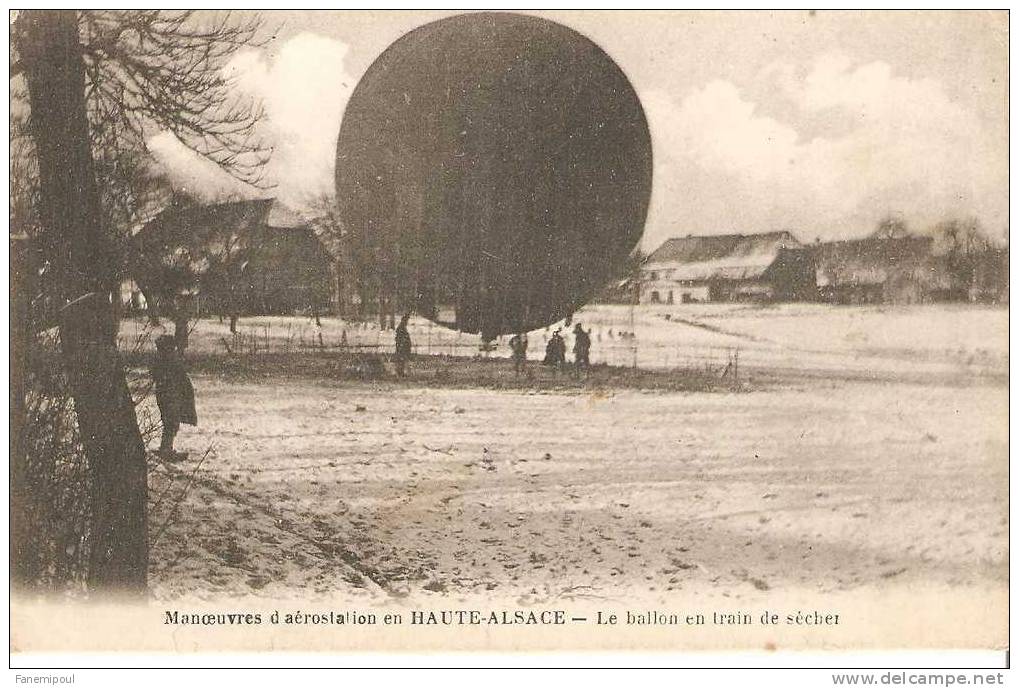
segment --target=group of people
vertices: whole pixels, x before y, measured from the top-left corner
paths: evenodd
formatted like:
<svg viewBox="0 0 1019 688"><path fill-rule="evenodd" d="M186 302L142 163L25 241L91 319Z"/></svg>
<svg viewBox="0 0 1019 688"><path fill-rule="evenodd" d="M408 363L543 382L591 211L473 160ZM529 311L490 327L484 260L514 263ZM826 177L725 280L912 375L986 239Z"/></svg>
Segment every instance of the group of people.
<svg viewBox="0 0 1019 688"><path fill-rule="evenodd" d="M394 364L397 376L402 377L406 374L406 364L411 355L412 343L408 328L409 314L402 317L395 331L395 345ZM581 322L574 325L574 344L573 348L574 362L577 370L588 369L590 365L591 333L583 329ZM547 343L543 364L559 371L567 366L566 353L566 343L559 327ZM526 333L517 333L509 340L515 375L518 376L525 372L528 344Z"/></svg>
<svg viewBox="0 0 1019 688"><path fill-rule="evenodd" d="M547 343L543 364L561 370L567 365L566 356L566 343L560 328L555 331ZM591 344L590 331L585 331L579 322L574 327L574 343L573 350L575 367L579 370L590 368L590 352Z"/></svg>

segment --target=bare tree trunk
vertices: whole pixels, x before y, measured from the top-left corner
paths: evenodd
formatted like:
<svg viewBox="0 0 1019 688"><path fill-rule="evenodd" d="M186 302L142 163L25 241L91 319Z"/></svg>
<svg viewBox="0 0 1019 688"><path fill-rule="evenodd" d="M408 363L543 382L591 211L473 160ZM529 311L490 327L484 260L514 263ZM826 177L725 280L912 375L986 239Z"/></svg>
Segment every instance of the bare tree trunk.
<svg viewBox="0 0 1019 688"><path fill-rule="evenodd" d="M109 294L116 288L117 271L113 243L104 232L92 158L84 96L84 73L75 11L27 11L22 15L25 31L19 50L25 69L39 168L41 233L43 253L56 270L68 304L63 310L59 326L62 354L87 461L92 490L91 558L88 579L92 589L110 591L144 591L147 582L147 478L144 446L116 344L109 336L114 324Z"/></svg>
<svg viewBox="0 0 1019 688"><path fill-rule="evenodd" d="M9 450L10 496L10 570L13 584L18 587L31 585L38 577L38 556L29 548L30 536L34 525L29 518L28 482L26 478L27 464L24 442L24 432L26 420L26 373L28 348L30 344L29 314L31 266L26 236L12 238L10 245L10 423Z"/></svg>
<svg viewBox="0 0 1019 688"><path fill-rule="evenodd" d="M112 310L111 317L111 330L109 335L116 347L119 334L120 326L123 315L123 305L121 299L120 281L118 277L117 283L114 285L114 289L110 294L110 301Z"/></svg>
<svg viewBox="0 0 1019 688"><path fill-rule="evenodd" d="M139 283L139 288L145 300L146 317L150 325L154 327L160 325L160 305L158 301L157 291L147 286L143 286Z"/></svg>

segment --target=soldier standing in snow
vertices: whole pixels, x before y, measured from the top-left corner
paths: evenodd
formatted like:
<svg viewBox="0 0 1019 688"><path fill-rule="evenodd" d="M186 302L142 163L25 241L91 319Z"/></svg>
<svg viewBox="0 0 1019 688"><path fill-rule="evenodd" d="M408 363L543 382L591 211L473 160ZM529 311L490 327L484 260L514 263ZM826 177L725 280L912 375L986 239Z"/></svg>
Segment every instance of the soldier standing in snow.
<svg viewBox="0 0 1019 688"><path fill-rule="evenodd" d="M556 338L556 352L557 366L559 370L565 369L566 363L566 339L561 335L561 330L557 330L555 340Z"/></svg>
<svg viewBox="0 0 1019 688"><path fill-rule="evenodd" d="M186 458L187 454L174 451L173 444L181 423L197 426L197 418L193 386L186 372L174 336L162 335L156 339L157 357L151 369L151 375L154 382L157 405L159 409L163 428L159 454L163 459L176 460Z"/></svg>
<svg viewBox="0 0 1019 688"><path fill-rule="evenodd" d="M395 355L394 359L397 375L401 377L405 376L405 365L411 354L412 342L407 327L409 318L409 314L405 314L401 319L395 333Z"/></svg>
<svg viewBox="0 0 1019 688"><path fill-rule="evenodd" d="M574 328L575 344L574 342L573 352L575 356L575 364L578 371L581 369L588 369L590 365L589 356L591 344L590 333L583 330L581 325L578 321Z"/></svg>
<svg viewBox="0 0 1019 688"><path fill-rule="evenodd" d="M546 355L543 363L560 371L565 363L565 354L566 346L565 341L561 335L558 328L549 341L546 347Z"/></svg>
<svg viewBox="0 0 1019 688"><path fill-rule="evenodd" d="M510 339L509 343L512 353L514 364L514 368L515 376L518 376L524 371L526 363L526 354L528 345L528 341L526 335L522 333L517 333Z"/></svg>

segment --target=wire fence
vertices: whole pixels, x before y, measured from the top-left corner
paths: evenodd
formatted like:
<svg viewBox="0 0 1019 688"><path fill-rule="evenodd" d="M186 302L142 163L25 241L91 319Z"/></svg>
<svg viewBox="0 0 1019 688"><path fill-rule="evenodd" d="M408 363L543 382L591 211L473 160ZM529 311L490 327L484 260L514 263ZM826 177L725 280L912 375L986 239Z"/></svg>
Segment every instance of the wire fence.
<svg viewBox="0 0 1019 688"><path fill-rule="evenodd" d="M248 356L301 353L355 354L387 357L395 354L395 332L374 322L347 321L332 317L315 318L278 316L242 318L235 332L229 332L228 324L213 318L195 321L189 339L189 352L235 356ZM662 340L653 336L642 336L641 328L624 319L618 322L600 321L585 327L591 338L590 363L657 371L695 370L720 376L739 375L741 348L737 346L722 346ZM479 359L509 359L512 354L509 344L510 335L503 335L488 343L483 342L480 336L455 331L416 317L411 319L408 327L413 355ZM573 337L570 327L554 326L527 333L528 343L527 359L540 362L545 356L546 346L556 329L561 329L567 345L567 351L572 353ZM131 341L135 329L148 326L142 319L126 321L121 333L121 341Z"/></svg>

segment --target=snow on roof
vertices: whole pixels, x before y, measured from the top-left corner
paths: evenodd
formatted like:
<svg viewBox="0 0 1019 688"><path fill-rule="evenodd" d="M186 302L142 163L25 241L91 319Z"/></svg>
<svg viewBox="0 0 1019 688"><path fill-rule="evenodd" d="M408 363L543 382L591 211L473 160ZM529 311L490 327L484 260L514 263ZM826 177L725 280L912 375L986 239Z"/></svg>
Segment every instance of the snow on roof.
<svg viewBox="0 0 1019 688"><path fill-rule="evenodd" d="M199 274L207 270L213 261L225 261L234 256L272 247L274 243L273 235L307 232L312 237L316 236L309 223L275 199L269 198L210 204L174 203L164 209L134 234L133 241L137 257L143 264L173 265Z"/></svg>
<svg viewBox="0 0 1019 688"><path fill-rule="evenodd" d="M266 226L276 228L294 228L307 226L310 222L288 206L285 205L277 199L271 199L272 202L265 220Z"/></svg>
<svg viewBox="0 0 1019 688"><path fill-rule="evenodd" d="M274 198L234 201L211 204L172 204L164 208L134 233L143 241L193 239L257 224L274 229L295 229L309 227L309 222L294 211Z"/></svg>
<svg viewBox="0 0 1019 688"><path fill-rule="evenodd" d="M681 281L703 281L713 279L739 280L759 278L776 259L781 249L801 247L800 242L787 231L745 235L741 234L677 237L668 240L649 256L644 265L645 270L667 271L669 278Z"/></svg>

